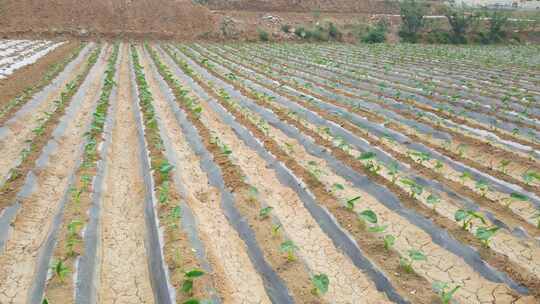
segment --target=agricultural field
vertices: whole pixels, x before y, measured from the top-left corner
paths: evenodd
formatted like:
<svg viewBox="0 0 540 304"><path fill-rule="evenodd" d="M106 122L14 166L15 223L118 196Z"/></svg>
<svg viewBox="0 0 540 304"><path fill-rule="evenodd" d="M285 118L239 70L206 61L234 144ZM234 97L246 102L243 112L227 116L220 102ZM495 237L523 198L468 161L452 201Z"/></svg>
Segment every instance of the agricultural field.
<svg viewBox="0 0 540 304"><path fill-rule="evenodd" d="M18 69L35 62L50 52L63 44L63 42L42 41L22 40L0 40L0 79L4 79Z"/></svg>
<svg viewBox="0 0 540 304"><path fill-rule="evenodd" d="M64 44L71 46L34 83L9 100L0 100L0 303L446 303L540 303L540 47L534 46L459 47L451 46L313 44L184 44L149 42L61 42L1 40L0 45L0 85L17 76L17 67L46 60L48 52Z"/></svg>

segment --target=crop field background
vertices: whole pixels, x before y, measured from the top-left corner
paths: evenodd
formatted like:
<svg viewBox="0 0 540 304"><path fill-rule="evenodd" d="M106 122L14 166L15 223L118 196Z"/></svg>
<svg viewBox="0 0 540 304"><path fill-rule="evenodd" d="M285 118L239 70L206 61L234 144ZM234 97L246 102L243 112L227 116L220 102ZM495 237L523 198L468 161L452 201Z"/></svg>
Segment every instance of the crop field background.
<svg viewBox="0 0 540 304"><path fill-rule="evenodd" d="M0 40L0 205L0 303L520 303L540 303L540 46L451 46L312 44L205 44Z"/></svg>

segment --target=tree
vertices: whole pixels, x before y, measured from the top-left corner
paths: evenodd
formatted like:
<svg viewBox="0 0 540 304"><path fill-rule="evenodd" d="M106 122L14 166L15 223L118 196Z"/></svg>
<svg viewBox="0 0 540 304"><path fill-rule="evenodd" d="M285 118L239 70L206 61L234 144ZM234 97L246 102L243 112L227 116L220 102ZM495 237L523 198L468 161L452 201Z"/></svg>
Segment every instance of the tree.
<svg viewBox="0 0 540 304"><path fill-rule="evenodd" d="M465 6L459 7L449 7L445 10L444 14L448 21L451 28L451 40L453 43L460 44L467 43L466 33L469 29L478 19L478 15L466 12Z"/></svg>
<svg viewBox="0 0 540 304"><path fill-rule="evenodd" d="M418 34L423 27L425 21L424 16L426 13L426 7L425 3L421 0L404 0L400 2L400 13L402 22L400 30L399 35L404 41L414 43L418 42Z"/></svg>

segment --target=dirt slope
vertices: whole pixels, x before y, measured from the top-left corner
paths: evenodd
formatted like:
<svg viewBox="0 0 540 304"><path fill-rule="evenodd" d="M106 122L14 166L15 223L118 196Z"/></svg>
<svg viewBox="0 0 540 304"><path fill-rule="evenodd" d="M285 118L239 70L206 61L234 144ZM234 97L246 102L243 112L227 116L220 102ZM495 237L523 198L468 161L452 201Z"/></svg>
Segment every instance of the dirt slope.
<svg viewBox="0 0 540 304"><path fill-rule="evenodd" d="M126 34L132 37L152 35L152 37L163 38L171 37L187 39L213 29L214 22L208 9L201 6L196 6L186 0L97 0L89 1L67 0L43 0L39 1L25 0L4 0L0 11L0 33L14 33L29 34L36 33L67 34L81 36L100 34L108 36L120 33Z"/></svg>

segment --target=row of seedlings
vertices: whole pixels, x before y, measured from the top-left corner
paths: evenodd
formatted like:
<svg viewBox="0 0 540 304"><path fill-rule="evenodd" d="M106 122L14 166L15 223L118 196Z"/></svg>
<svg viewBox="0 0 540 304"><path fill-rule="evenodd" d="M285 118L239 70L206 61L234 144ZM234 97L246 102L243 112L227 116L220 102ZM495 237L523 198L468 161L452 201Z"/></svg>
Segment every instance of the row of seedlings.
<svg viewBox="0 0 540 304"><path fill-rule="evenodd" d="M108 60L103 87L89 129L85 134L86 142L83 149L83 160L75 175L75 181L69 190L70 196L64 208L63 220L58 234L51 265L52 276L47 282L44 294L44 301L54 303L65 301L65 294L74 294L74 279L76 275L76 261L84 252L84 239L81 232L87 226L89 219L89 209L96 194L93 184L98 170L98 162L102 161L100 150L105 140L103 133L105 128L106 118L109 111L111 94L115 85L116 66L119 53L119 45L115 44L111 55Z"/></svg>
<svg viewBox="0 0 540 304"><path fill-rule="evenodd" d="M14 113L34 96L38 92L44 88L52 82L68 64L78 57L79 54L86 45L86 43L80 43L69 53L67 57L58 62L53 63L49 66L40 80L35 85L24 88L21 93L6 103L0 110L0 123L3 123Z"/></svg>
<svg viewBox="0 0 540 304"><path fill-rule="evenodd" d="M168 275L170 282L176 291L176 303L187 303L192 304L199 303L202 299L209 298L209 290L204 287L210 284L210 277L203 271L199 261L195 256L186 233L182 228L180 222L181 218L180 195L176 190L172 181L174 166L170 164L166 156L154 107L154 100L146 79L144 68L140 63L139 54L136 47L132 44L131 53L138 91L139 104L142 114L144 125L144 135L149 156L154 188L154 194L157 199L157 214L159 221L159 227L163 234L163 254L168 271Z"/></svg>
<svg viewBox="0 0 540 304"><path fill-rule="evenodd" d="M73 97L78 90L97 61L103 47L98 46L90 55L82 72L77 75L75 79L67 83L59 98L54 101L54 108L52 111L43 113L42 117L38 119L40 123L37 127L32 130L34 137L27 140L28 147L20 152L21 161L19 165L9 170L8 178L0 190L0 209L4 208L10 204L24 182L26 174L32 169L33 165L39 156L40 152L47 143L52 133Z"/></svg>

